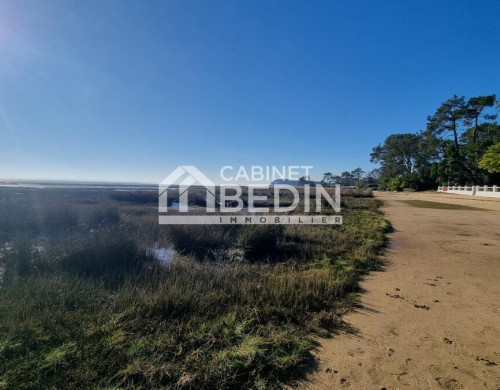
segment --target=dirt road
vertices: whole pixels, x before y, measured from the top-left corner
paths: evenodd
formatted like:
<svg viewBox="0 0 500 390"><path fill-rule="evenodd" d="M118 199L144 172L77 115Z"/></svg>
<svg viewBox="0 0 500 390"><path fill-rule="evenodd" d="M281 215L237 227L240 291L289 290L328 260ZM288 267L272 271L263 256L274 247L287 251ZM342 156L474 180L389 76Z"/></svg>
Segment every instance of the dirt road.
<svg viewBox="0 0 500 390"><path fill-rule="evenodd" d="M385 256L388 263L385 271L373 273L361 284L365 292L361 298L363 307L345 318L347 322L359 330L359 335L342 335L323 340L317 353L319 368L301 387L308 389L472 389L500 389L500 200L480 200L444 194L381 194L376 196L384 202L383 210L396 231L390 234L390 246ZM413 207L400 200L417 199L474 206L485 210L453 210Z"/></svg>

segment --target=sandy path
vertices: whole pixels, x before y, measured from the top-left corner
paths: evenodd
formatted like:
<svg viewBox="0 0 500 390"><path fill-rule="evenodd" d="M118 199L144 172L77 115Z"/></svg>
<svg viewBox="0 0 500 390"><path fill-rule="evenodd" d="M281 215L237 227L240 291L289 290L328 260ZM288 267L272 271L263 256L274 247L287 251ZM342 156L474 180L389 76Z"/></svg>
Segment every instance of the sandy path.
<svg viewBox="0 0 500 390"><path fill-rule="evenodd" d="M341 335L331 339L322 340L318 351L319 367L301 387L308 389L486 389L500 390L500 201L484 201L439 194L382 194L376 196L385 202L383 210L396 231L390 235L391 243L386 255L388 262L385 272L372 273L363 283L362 308L346 317L346 321L358 329L359 335ZM402 203L399 199L420 199L464 204L496 211L449 210L418 208Z"/></svg>

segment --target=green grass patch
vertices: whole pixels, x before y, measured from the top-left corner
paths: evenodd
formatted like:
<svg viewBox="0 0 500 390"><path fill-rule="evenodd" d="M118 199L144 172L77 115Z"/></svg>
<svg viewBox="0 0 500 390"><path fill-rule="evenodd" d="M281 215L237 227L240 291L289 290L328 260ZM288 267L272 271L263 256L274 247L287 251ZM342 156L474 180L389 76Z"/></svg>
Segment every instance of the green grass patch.
<svg viewBox="0 0 500 390"><path fill-rule="evenodd" d="M456 210L474 210L485 211L483 209L462 205L445 203L429 201L421 200L401 200L401 202L408 204L414 207L425 208L437 209Z"/></svg>

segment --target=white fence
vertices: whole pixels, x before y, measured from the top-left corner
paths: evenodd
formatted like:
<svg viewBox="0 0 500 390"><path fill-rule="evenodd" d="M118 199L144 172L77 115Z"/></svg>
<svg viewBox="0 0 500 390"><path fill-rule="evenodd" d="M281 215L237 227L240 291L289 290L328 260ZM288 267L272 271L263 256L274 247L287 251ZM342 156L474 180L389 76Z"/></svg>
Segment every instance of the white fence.
<svg viewBox="0 0 500 390"><path fill-rule="evenodd" d="M493 197L500 198L500 186L494 186L490 187L486 186L438 186L438 192L452 193L455 194L470 195L488 197Z"/></svg>

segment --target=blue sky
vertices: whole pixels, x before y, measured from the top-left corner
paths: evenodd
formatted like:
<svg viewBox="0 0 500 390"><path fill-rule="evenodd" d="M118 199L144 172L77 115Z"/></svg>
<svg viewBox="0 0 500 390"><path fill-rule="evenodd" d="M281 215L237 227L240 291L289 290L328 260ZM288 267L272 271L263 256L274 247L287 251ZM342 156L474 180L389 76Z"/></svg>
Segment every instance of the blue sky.
<svg viewBox="0 0 500 390"><path fill-rule="evenodd" d="M443 101L455 94L468 96L500 92L500 2L496 1L238 1L54 1L0 1L0 178L63 179L156 182L179 165L195 165L213 178L222 165L314 165L313 177L320 178L324 171L342 172L360 166L367 170L375 167L368 162L371 149L391 133L424 129L426 117Z"/></svg>

